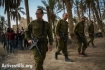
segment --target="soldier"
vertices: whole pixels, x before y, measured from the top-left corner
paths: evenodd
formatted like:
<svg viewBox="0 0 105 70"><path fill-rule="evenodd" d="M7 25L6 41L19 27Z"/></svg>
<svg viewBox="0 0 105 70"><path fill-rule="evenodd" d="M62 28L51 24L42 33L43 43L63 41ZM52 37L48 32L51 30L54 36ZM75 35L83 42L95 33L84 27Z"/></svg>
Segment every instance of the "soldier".
<svg viewBox="0 0 105 70"><path fill-rule="evenodd" d="M93 42L94 40L94 25L92 20L91 19L90 24L88 28L88 31L90 39L88 43L89 46L90 41L92 45L95 49L97 47L95 47Z"/></svg>
<svg viewBox="0 0 105 70"><path fill-rule="evenodd" d="M25 36L28 41L29 44L33 44L32 43L31 35L33 37L37 37L38 41L38 44L37 44L40 49L42 53L41 57L40 54L37 49L35 46L32 50L34 55L35 64L35 68L36 66L35 70L43 70L43 63L46 56L46 52L48 51L48 48L50 52L52 49L53 42L53 38L50 24L48 22L44 21L42 17L43 17L44 14L42 9L37 9L36 13L36 17L37 19L32 21L28 26L28 27L25 33ZM47 35L49 39L49 47L47 47L48 42ZM43 39L43 42L39 41L42 39ZM41 28L45 27L44 28L44 29ZM43 31L43 36L42 34Z"/></svg>
<svg viewBox="0 0 105 70"><path fill-rule="evenodd" d="M78 41L77 45L78 43L78 52L80 56L86 56L85 49L86 51L87 45L87 41L84 31L85 17L82 17L80 22L75 25L74 29L74 33L76 36ZM82 45L83 43L83 47Z"/></svg>
<svg viewBox="0 0 105 70"><path fill-rule="evenodd" d="M55 59L58 59L58 53L62 50L63 53L65 57L65 61L71 61L72 63L72 60L68 58L67 50L67 46L68 32L68 22L66 21L68 17L68 14L66 13L64 13L62 17L64 17L62 19L58 21L56 28L56 35L57 39L58 43L57 41L58 44L57 49L55 53Z"/></svg>

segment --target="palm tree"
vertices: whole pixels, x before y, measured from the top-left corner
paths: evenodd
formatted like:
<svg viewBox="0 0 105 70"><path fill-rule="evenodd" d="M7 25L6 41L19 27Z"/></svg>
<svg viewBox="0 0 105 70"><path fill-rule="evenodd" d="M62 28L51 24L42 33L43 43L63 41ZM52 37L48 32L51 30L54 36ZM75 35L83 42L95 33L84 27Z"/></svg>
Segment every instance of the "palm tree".
<svg viewBox="0 0 105 70"><path fill-rule="evenodd" d="M85 4L87 9L85 10L87 10L87 14L89 18L89 22L91 19L91 15L92 9L91 8L91 4L89 0L85 0Z"/></svg>
<svg viewBox="0 0 105 70"><path fill-rule="evenodd" d="M25 15L25 12L21 10L25 8L21 7L18 7L16 8L11 9L10 14L11 15L11 19L16 20L16 24L18 29L18 20L22 19L21 18L20 12L21 13L24 15Z"/></svg>
<svg viewBox="0 0 105 70"><path fill-rule="evenodd" d="M10 16L9 12L11 0L0 0L0 5L1 7L5 7L5 11L4 9L5 13L7 13L8 21L8 26L11 27L10 20Z"/></svg>
<svg viewBox="0 0 105 70"><path fill-rule="evenodd" d="M53 25L53 29L54 35L55 37L55 24L54 24L59 17L58 18L57 13L61 12L64 8L63 8L62 4L61 6L59 2L58 4L56 0L46 0L48 1L42 0L42 4L43 3L45 7L41 6L39 6L37 7L43 9L46 14L47 12L48 22L51 23Z"/></svg>
<svg viewBox="0 0 105 70"><path fill-rule="evenodd" d="M27 20L27 24L31 23L30 22L29 10L28 0L24 0L25 4L26 14Z"/></svg>
<svg viewBox="0 0 105 70"><path fill-rule="evenodd" d="M105 9L102 14L102 19L105 20Z"/></svg>
<svg viewBox="0 0 105 70"><path fill-rule="evenodd" d="M69 26L69 30L72 40L73 44L75 41L73 29L74 25L73 23L73 19L75 21L73 18L72 11L73 4L73 0L58 0L58 2L62 3L60 2L64 2L64 4L65 4L68 15L68 20Z"/></svg>
<svg viewBox="0 0 105 70"><path fill-rule="evenodd" d="M99 17L99 15L94 2L95 1L91 0L91 4L96 16L99 27L101 30L104 37L105 37L105 33L104 32L102 21Z"/></svg>
<svg viewBox="0 0 105 70"><path fill-rule="evenodd" d="M73 1L74 0L64 0L64 4L65 3L68 15L69 28L70 33L71 37L73 34L73 26L74 28L73 22L72 9L73 3L72 5ZM73 38L74 37L72 37L72 38Z"/></svg>
<svg viewBox="0 0 105 70"><path fill-rule="evenodd" d="M48 5L46 8L47 10L46 9L47 13L48 22L51 23L50 17L50 13Z"/></svg>
<svg viewBox="0 0 105 70"><path fill-rule="evenodd" d="M50 23L53 23L54 24L54 21L55 21L56 17L58 16L56 14L60 12L63 10L63 6L62 5L58 5L58 4L56 0L47 0L46 2L45 0L42 0L42 2L44 4L45 7L42 6L38 6L38 8L40 8L43 9L45 11L45 13L47 13L48 17L50 17L48 18L49 19ZM50 18L50 19L49 19Z"/></svg>
<svg viewBox="0 0 105 70"><path fill-rule="evenodd" d="M0 0L0 7L4 7L4 9L5 7L4 12L7 13L8 23L8 27L11 28L10 19L10 12L11 6L12 8L17 6L20 5L20 4L22 0ZM14 7L14 5L15 5L15 6Z"/></svg>
<svg viewBox="0 0 105 70"><path fill-rule="evenodd" d="M0 30L6 29L8 27L7 22L7 20L6 22L4 16L1 16L0 14Z"/></svg>
<svg viewBox="0 0 105 70"><path fill-rule="evenodd" d="M101 11L102 9L101 14L101 19L105 20L105 0L102 0L101 4L102 6Z"/></svg>
<svg viewBox="0 0 105 70"><path fill-rule="evenodd" d="M77 16L78 14L78 18L80 21L80 10L79 6L80 4L79 0L75 0L73 1L74 7L74 11L76 11Z"/></svg>
<svg viewBox="0 0 105 70"><path fill-rule="evenodd" d="M58 6L62 6L61 7L63 6L63 10L65 14L65 11L66 7L64 1L65 0L58 0L57 3L58 1Z"/></svg>
<svg viewBox="0 0 105 70"><path fill-rule="evenodd" d="M2 15L1 17L0 15L1 25L2 31L3 29L5 19Z"/></svg>

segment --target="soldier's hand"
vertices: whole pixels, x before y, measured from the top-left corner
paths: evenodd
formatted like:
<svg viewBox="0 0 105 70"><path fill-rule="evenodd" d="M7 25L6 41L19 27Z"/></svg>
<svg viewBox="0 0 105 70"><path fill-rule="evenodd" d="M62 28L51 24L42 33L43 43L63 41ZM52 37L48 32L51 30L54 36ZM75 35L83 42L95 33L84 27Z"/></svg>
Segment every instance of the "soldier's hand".
<svg viewBox="0 0 105 70"><path fill-rule="evenodd" d="M33 43L32 40L28 40L28 43L31 44Z"/></svg>
<svg viewBox="0 0 105 70"><path fill-rule="evenodd" d="M52 45L49 45L48 50L51 51L52 51Z"/></svg>
<svg viewBox="0 0 105 70"><path fill-rule="evenodd" d="M57 36L57 40L60 40L60 36Z"/></svg>

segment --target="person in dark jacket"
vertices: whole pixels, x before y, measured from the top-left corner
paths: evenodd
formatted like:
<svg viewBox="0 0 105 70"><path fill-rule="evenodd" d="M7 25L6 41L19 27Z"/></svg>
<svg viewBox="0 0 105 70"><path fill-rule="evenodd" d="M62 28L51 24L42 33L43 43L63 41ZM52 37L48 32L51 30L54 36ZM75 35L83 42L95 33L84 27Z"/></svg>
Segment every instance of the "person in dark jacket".
<svg viewBox="0 0 105 70"><path fill-rule="evenodd" d="M17 34L18 46L18 50L23 50L24 49L23 46L23 33L22 35L21 30L19 30Z"/></svg>
<svg viewBox="0 0 105 70"><path fill-rule="evenodd" d="M8 34L8 38L10 47L9 50L10 48L10 53L13 53L14 51L14 44L15 34L13 30L11 29L9 33Z"/></svg>

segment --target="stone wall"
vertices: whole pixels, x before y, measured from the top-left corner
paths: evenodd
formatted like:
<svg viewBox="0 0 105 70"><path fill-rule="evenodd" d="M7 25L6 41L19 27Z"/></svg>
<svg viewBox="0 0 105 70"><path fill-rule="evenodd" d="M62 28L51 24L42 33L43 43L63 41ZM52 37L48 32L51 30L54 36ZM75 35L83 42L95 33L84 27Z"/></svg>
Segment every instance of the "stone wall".
<svg viewBox="0 0 105 70"><path fill-rule="evenodd" d="M20 30L22 27L25 29L27 28L27 19L26 19L23 17L21 17L20 24L19 22L18 26ZM13 27L14 31L16 31L17 27L16 25L11 26ZM32 21L32 17L30 17L30 21Z"/></svg>

